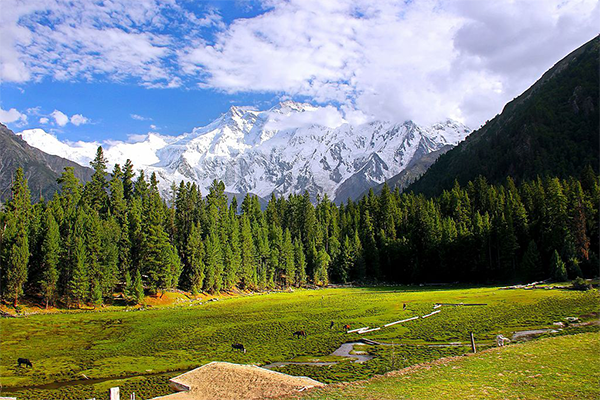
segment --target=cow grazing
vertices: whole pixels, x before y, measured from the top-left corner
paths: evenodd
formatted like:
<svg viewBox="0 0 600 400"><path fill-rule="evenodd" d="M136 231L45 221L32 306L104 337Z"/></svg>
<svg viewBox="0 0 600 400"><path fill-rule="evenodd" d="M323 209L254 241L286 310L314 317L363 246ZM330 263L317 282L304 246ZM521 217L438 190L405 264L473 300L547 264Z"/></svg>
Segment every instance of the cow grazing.
<svg viewBox="0 0 600 400"><path fill-rule="evenodd" d="M246 349L245 349L244 345L238 343L231 345L232 349L233 350L239 350L243 352L244 354L246 353Z"/></svg>
<svg viewBox="0 0 600 400"><path fill-rule="evenodd" d="M497 335L496 338L496 342L498 347L502 347L503 346L507 343L509 343L512 341L502 335Z"/></svg>
<svg viewBox="0 0 600 400"><path fill-rule="evenodd" d="M306 332L304 330L300 330L300 331L293 332L293 336L299 339L301 337L302 337L306 338L307 336Z"/></svg>
<svg viewBox="0 0 600 400"><path fill-rule="evenodd" d="M32 364L30 360L28 359L22 358L18 358L17 363L18 361L18 366L21 367L24 363L24 365L32 368Z"/></svg>

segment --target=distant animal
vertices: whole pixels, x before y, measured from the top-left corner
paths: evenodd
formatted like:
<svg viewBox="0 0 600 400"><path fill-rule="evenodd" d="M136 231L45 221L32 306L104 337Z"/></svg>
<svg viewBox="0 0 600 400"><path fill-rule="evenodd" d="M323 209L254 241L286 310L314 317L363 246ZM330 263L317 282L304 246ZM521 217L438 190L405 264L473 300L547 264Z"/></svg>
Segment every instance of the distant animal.
<svg viewBox="0 0 600 400"><path fill-rule="evenodd" d="M405 302L403 305L403 310L406 310L407 306L407 305Z"/></svg>
<svg viewBox="0 0 600 400"><path fill-rule="evenodd" d="M246 353L246 349L245 349L244 345L237 343L231 345L233 351L234 350L239 350L243 352L244 353Z"/></svg>
<svg viewBox="0 0 600 400"><path fill-rule="evenodd" d="M306 338L307 336L306 332L304 330L300 330L293 333L293 336L299 339L301 337L302 337Z"/></svg>
<svg viewBox="0 0 600 400"><path fill-rule="evenodd" d="M30 360L28 359L22 358L18 358L17 363L18 361L18 365L20 368L23 363L24 365L32 368L32 364Z"/></svg>
<svg viewBox="0 0 600 400"><path fill-rule="evenodd" d="M351 325L347 324L343 326L344 330L350 330L350 326Z"/></svg>
<svg viewBox="0 0 600 400"><path fill-rule="evenodd" d="M507 343L509 343L512 341L502 335L497 335L496 338L497 346L500 347L504 346L506 342Z"/></svg>
<svg viewBox="0 0 600 400"><path fill-rule="evenodd" d="M330 329L332 329L333 328L335 324L334 321L331 321L330 325Z"/></svg>

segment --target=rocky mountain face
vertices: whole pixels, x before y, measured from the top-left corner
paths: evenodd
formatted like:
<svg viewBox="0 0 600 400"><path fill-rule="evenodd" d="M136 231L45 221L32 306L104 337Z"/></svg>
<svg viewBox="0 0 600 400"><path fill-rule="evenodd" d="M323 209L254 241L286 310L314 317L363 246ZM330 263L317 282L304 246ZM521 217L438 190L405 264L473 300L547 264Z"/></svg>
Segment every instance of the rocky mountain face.
<svg viewBox="0 0 600 400"><path fill-rule="evenodd" d="M93 171L74 162L57 156L48 154L28 144L20 137L16 135L4 125L0 123L0 202L4 202L11 197L12 180L15 170L19 167L23 168L26 177L31 191L32 200L37 199L41 196L50 199L59 188L56 180L60 175L65 167L73 167L75 176L84 182L90 179Z"/></svg>
<svg viewBox="0 0 600 400"><path fill-rule="evenodd" d="M338 203L356 197L370 187L377 185L398 174L421 157L447 146L455 146L470 133L470 129L459 122L449 120L429 126L420 126L410 121L401 124L379 121L358 125L352 125L341 120L334 124L315 123L326 108L288 101L263 112L245 107L231 107L227 112L205 127L195 128L190 132L176 137L164 137L145 147L145 151L152 149L151 163L136 166L149 173L156 172L161 183L161 190L166 194L173 182L178 183L182 180L196 182L204 194L214 179L224 181L228 193L253 193L262 198L308 192L313 199L326 194ZM128 158L135 159L122 149L115 156L109 148L106 153L110 161L122 163ZM23 135L33 145L34 135ZM64 151L66 158L71 153Z"/></svg>
<svg viewBox="0 0 600 400"><path fill-rule="evenodd" d="M183 135L157 152L158 163L148 166L147 170L156 171L162 181L169 182L183 179L197 182L201 188L207 188L214 179L223 180L229 193L253 193L265 199L271 195L282 196L307 191L313 199L326 194L337 202L344 201L361 193L367 188L378 184L402 171L410 162L447 145L455 145L471 131L465 126L450 120L428 127L421 127L409 121L403 124L375 122L357 126L343 124L335 128L314 124L278 129L277 122L283 119L293 119L297 114L315 112L316 108L306 104L286 102L268 111L258 111L234 107L211 124Z"/></svg>
<svg viewBox="0 0 600 400"><path fill-rule="evenodd" d="M555 176L563 178L579 175L589 165L597 172L600 164L599 148L600 135L598 122L600 118L599 95L600 38L596 37L568 55L549 70L531 87L517 98L506 105L501 113L472 134L464 141L438 159L419 180L410 186L409 190L430 195L440 194L444 189L451 189L456 179L462 186L480 175L486 178L489 183L502 183L509 175L516 181L534 179L538 176Z"/></svg>

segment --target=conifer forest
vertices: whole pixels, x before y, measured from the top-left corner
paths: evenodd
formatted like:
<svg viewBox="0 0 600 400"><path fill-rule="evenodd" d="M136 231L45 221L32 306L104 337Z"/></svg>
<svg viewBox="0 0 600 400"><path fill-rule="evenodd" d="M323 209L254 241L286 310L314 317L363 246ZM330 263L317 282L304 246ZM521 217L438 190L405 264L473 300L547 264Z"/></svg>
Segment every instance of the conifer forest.
<svg viewBox="0 0 600 400"><path fill-rule="evenodd" d="M593 275L598 266L598 210L600 191L598 176L590 166L578 176L563 180L547 176L516 184L509 178L501 185L490 185L482 177L431 198L411 193L391 192L386 185L379 196L371 192L359 201L336 205L325 196L313 204L307 194L280 198L272 197L263 211L256 196L247 195L241 204L228 200L223 182L214 181L207 194L201 193L195 184L185 183L172 187L171 199L160 198L157 175L145 176L143 171L136 173L130 161L109 173L101 147L91 164L95 172L91 180L83 185L67 167L58 181L62 190L52 198L33 202L22 169L15 171L11 197L0 213L1 297L17 305L23 294L41 299L45 304L77 307L83 304L99 305L113 301L114 293L122 293L130 304L142 301L144 293L159 294L168 289L215 293L236 289L256 291L347 282L372 283L419 283L452 282L484 283L547 279L564 280Z"/></svg>

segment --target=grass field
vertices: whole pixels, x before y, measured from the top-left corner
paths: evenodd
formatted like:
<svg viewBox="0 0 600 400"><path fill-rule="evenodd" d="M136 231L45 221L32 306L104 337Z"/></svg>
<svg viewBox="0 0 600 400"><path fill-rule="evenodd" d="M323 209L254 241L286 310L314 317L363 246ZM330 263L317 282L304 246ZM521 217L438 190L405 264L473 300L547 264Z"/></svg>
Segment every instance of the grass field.
<svg viewBox="0 0 600 400"><path fill-rule="evenodd" d="M598 311L599 291L580 292L561 290L499 290L495 288L467 288L377 287L310 290L238 297L191 306L183 303L173 307L136 311L112 310L104 312L50 314L0 320L1 337L0 376L4 388L24 388L37 385L52 384L44 389L31 389L14 394L21 399L78 399L101 395L108 387L117 385L147 397L169 392L165 382L179 370L189 369L213 360L260 364L295 359L326 357L342 343L364 337L385 342L401 343L405 346L367 346L363 348L377 357L362 365L343 361L336 365L320 367L299 365L281 367L279 371L309 376L327 383L361 379L417 363L468 352L468 347L428 347L430 343L468 342L469 332L473 330L480 346L491 345L496 334L510 335L513 331L551 326L565 317L588 315ZM392 321L430 313L437 302L452 303L486 303L480 307L442 307L440 314L361 335L344 333L340 326L347 323L353 328L381 326ZM110 381L60 387L57 383L82 379L82 374L91 379L106 379ZM33 369L18 368L15 361L19 357L29 358L35 364ZM248 350L246 354L231 351L231 343L243 343ZM308 339L293 339L292 332L301 329L308 333ZM575 333L584 328L569 328L561 333ZM331 320L336 321L336 328L329 330Z"/></svg>
<svg viewBox="0 0 600 400"><path fill-rule="evenodd" d="M308 400L379 399L383 400L420 399L537 399L541 400L558 399L600 399L600 333L585 333L581 334L550 338L494 349L467 357L457 357L437 361L405 370L397 371L365 381L329 386L324 389L314 391L301 398Z"/></svg>

